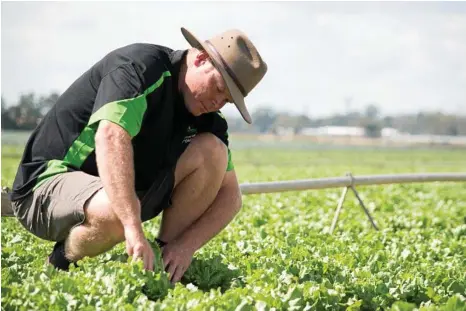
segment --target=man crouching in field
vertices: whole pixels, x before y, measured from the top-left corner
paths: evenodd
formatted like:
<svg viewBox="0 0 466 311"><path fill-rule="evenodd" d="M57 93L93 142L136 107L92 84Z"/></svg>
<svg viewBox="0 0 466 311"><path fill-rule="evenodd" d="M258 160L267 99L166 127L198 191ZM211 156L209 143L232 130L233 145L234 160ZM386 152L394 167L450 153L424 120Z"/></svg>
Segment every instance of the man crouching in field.
<svg viewBox="0 0 466 311"><path fill-rule="evenodd" d="M109 250L120 242L125 241L128 255L142 259L146 269L153 270L154 253L142 230L142 222L152 219L164 211L157 243L161 246L164 265L173 283L179 281L191 262L194 252L216 235L231 221L241 207L241 195L228 146L227 123L219 111L228 102L233 102L247 122L252 123L243 98L256 86L266 73L267 67L255 47L245 34L237 30L230 30L202 43L184 27L181 32L193 48L177 51L162 46L147 44L134 44L112 51L75 81L61 96L32 134L26 146L10 196L14 213L24 227L40 238L57 242L47 261L59 269L67 270L70 264L86 256L95 256Z"/></svg>

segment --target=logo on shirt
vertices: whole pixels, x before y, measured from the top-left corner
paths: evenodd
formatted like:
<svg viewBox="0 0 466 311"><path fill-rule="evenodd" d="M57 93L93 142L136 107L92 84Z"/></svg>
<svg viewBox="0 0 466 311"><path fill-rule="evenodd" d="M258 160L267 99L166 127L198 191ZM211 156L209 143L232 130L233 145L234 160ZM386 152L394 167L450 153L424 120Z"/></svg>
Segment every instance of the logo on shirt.
<svg viewBox="0 0 466 311"><path fill-rule="evenodd" d="M189 144L194 137L195 137L197 133L197 129L190 126L188 126L186 132L186 134L182 142L184 144Z"/></svg>

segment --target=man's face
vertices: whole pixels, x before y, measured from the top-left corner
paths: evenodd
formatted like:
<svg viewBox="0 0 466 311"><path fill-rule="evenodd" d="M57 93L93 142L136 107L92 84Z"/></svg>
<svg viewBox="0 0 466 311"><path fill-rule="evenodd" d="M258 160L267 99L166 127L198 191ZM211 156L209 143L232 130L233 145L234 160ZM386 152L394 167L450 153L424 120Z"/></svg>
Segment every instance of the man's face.
<svg viewBox="0 0 466 311"><path fill-rule="evenodd" d="M224 81L219 71L215 68L205 52L199 52L195 58L193 64L188 67L185 80L187 86L183 93L185 104L187 108L193 115L197 116L202 114L219 110L228 102L233 102Z"/></svg>

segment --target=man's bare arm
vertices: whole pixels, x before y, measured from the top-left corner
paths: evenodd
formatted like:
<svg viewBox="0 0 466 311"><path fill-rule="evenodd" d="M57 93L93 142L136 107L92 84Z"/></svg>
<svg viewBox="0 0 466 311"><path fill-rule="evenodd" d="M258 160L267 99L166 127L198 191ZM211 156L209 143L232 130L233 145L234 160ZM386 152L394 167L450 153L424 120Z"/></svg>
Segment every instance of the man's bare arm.
<svg viewBox="0 0 466 311"><path fill-rule="evenodd" d="M134 175L133 152L130 135L120 126L109 121L104 120L100 122L96 135L96 159L100 176L106 192L112 205L113 210L124 226L132 226L136 227L141 226L140 209L140 205L135 192L134 181Z"/></svg>
<svg viewBox="0 0 466 311"><path fill-rule="evenodd" d="M106 192L109 198L111 207L123 225L126 243L126 250L128 254L134 258L142 258L145 269L153 270L153 266L154 254L150 245L146 239L142 227L140 202L135 191L135 178L133 156L133 151L130 135L120 126L111 122L104 120L100 122L96 135L96 157L99 173Z"/></svg>

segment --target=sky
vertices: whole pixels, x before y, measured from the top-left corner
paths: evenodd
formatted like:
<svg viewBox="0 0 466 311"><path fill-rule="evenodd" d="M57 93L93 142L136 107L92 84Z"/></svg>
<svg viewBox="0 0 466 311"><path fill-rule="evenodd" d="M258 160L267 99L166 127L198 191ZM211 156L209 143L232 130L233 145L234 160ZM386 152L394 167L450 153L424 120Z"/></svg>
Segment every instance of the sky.
<svg viewBox="0 0 466 311"><path fill-rule="evenodd" d="M185 49L189 46L180 33L180 27L185 27L201 39L208 39L228 29L236 28L246 33L268 65L268 71L264 78L245 100L251 112L261 107L271 107L276 110L317 117L363 109L370 103L380 106L383 115L394 115L424 111L436 111L466 115L466 2L5 2L1 2L1 93L7 103L15 103L21 93L33 92L45 95L53 91L62 92L80 75L111 50L135 42L148 42L167 46L173 49ZM239 116L233 106L222 109L225 114Z"/></svg>

